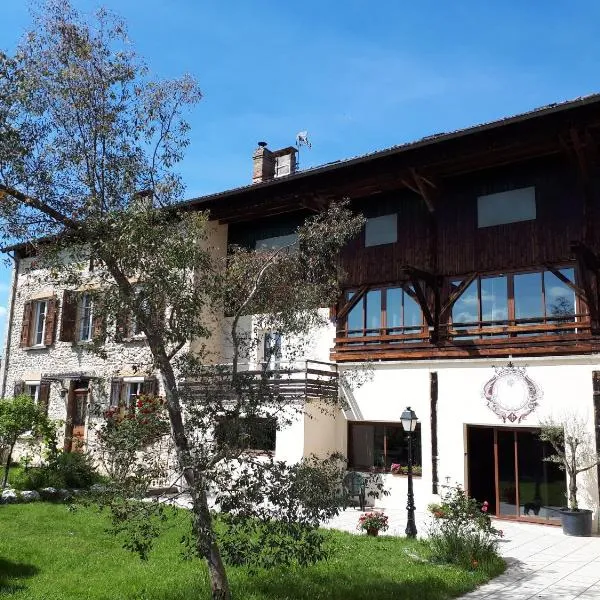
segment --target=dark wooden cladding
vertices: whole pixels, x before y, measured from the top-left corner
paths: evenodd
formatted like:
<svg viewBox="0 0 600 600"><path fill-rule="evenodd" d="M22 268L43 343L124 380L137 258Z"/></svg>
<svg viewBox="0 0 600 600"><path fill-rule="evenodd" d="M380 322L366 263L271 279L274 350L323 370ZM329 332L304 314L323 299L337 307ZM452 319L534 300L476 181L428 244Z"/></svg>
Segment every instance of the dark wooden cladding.
<svg viewBox="0 0 600 600"><path fill-rule="evenodd" d="M355 201L354 206L368 217L394 212L398 213L398 242L369 248L364 246L364 235L350 243L341 260L347 286L394 282L402 280L401 267L408 265L450 277L476 272L498 272L572 260L571 241L583 239L583 197L574 172L566 159L551 158L493 170L443 181L433 220L423 200L413 192L404 189L379 195L375 206L374 198ZM478 228L477 215L477 196L505 191L532 186L536 188L536 220Z"/></svg>
<svg viewBox="0 0 600 600"><path fill-rule="evenodd" d="M438 378L438 373L434 371L430 373L430 414L431 436L432 475L432 494L439 494L438 486L439 482L438 465Z"/></svg>

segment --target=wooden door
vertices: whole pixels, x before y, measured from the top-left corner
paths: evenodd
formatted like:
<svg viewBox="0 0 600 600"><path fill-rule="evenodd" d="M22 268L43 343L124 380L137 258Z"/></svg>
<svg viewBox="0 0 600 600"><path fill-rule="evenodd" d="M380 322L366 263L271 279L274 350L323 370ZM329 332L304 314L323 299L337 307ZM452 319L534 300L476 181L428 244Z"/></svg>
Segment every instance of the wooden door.
<svg viewBox="0 0 600 600"><path fill-rule="evenodd" d="M83 451L85 442L85 430L87 413L88 393L88 381L77 380L71 382L69 389L67 405L67 417L65 427L65 438L64 449L66 452L77 451Z"/></svg>

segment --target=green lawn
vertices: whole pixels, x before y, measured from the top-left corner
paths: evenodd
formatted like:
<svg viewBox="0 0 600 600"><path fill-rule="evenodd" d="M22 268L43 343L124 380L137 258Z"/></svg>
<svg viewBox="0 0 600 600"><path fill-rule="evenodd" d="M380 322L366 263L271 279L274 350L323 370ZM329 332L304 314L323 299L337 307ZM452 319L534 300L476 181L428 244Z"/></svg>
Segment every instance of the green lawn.
<svg viewBox="0 0 600 600"><path fill-rule="evenodd" d="M187 513L181 511L167 523L165 532L146 563L122 548L120 541L106 532L107 518L92 508L79 508L73 513L61 504L36 503L28 505L0 505L0 597L37 600L121 600L185 600L209 597L206 570L199 560L186 561L181 559L179 542L186 527ZM503 563L469 572L453 567L433 565L417 561L410 557L423 549L422 544L392 537L370 538L330 531L327 536L332 558L315 566L300 568L281 568L250 574L243 568L229 568L229 574L234 596L238 600L347 600L373 598L380 600L403 599L429 600L455 597L472 589L503 570Z"/></svg>

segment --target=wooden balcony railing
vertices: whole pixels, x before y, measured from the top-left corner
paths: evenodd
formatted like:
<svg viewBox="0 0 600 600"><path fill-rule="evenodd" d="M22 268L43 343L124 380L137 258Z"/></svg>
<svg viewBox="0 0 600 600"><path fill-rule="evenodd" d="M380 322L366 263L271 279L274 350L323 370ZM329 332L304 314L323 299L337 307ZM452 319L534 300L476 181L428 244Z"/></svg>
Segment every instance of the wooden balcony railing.
<svg viewBox="0 0 600 600"><path fill-rule="evenodd" d="M330 356L337 361L373 358L383 359L422 358L449 356L532 354L586 352L591 350L590 344L591 332L589 314L572 315L525 319L510 321L504 320L440 325L436 337L433 327L424 326L340 331L335 340L335 347Z"/></svg>
<svg viewBox="0 0 600 600"><path fill-rule="evenodd" d="M289 362L284 361L258 362L247 362L239 365L239 371L244 380L244 385L251 387L265 386L269 394L278 395L289 399L293 398L302 399L315 399L336 398L338 393L338 373L336 364L327 362L312 360L304 360ZM231 365L218 365L220 376L216 378L207 377L192 381L186 381L181 384L182 388L190 395L199 397L207 394L210 390L210 386L219 385L221 392L227 386L226 379L227 370Z"/></svg>

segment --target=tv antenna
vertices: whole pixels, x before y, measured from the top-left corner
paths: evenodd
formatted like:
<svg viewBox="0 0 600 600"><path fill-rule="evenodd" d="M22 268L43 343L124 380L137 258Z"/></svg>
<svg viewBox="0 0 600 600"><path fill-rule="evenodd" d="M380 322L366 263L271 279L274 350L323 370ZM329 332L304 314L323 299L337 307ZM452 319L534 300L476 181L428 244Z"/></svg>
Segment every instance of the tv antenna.
<svg viewBox="0 0 600 600"><path fill-rule="evenodd" d="M297 162L299 167L300 159L299 161L300 155L300 148L305 145L308 149L312 149L312 145L309 139L307 131L300 131L296 136L296 147L298 151L298 160Z"/></svg>

